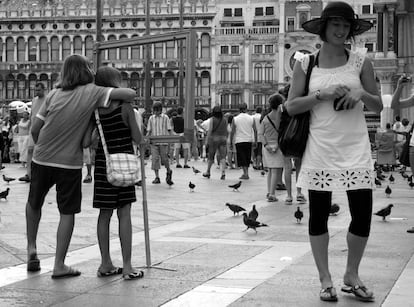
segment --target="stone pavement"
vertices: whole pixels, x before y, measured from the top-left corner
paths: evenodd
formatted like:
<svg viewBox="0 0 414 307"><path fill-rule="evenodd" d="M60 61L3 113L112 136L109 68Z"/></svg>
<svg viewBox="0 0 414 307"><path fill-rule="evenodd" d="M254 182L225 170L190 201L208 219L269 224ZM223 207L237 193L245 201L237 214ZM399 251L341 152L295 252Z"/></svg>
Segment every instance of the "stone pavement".
<svg viewBox="0 0 414 307"><path fill-rule="evenodd" d="M0 201L0 306L192 306L287 306L325 306L329 304L319 300L319 281L308 241L307 228L307 204L299 205L306 216L299 225L292 215L299 204L284 205L285 192L278 192L279 202L269 203L265 201L266 180L259 171L250 171L251 179L244 181L238 193L226 186L238 181L241 170L228 170L225 181L219 180L220 174L214 165L211 179L206 179L188 169L173 169L174 185L170 188L165 183L165 170L161 170L162 182L159 186L151 184L154 175L147 163L146 172L150 229L151 267L146 266L141 189L137 188L138 203L133 204L133 265L144 268L145 278L133 281L124 281L121 276L97 278L96 272L100 259L96 236L96 224L98 211L92 208L92 184L83 184L83 210L77 217L67 263L83 271L80 277L62 280L51 280L58 216L54 190L50 192L46 199L38 237L38 250L42 268L39 273L27 274L26 269L25 206L29 185L16 180L8 184L0 179L0 191L10 187L9 197ZM385 223L377 216L373 217L371 236L360 269L361 278L375 293L376 300L368 306L414 306L414 235L405 231L414 225L414 192L396 171L396 182L390 185L393 190L390 198L385 197L384 186L374 191L374 211L393 202L394 206L390 219ZM330 217L330 267L340 299L334 306L365 306L350 295L340 293L346 260L346 236L349 219L345 193L336 193L333 200L342 207L338 215ZM226 202L238 204L250 210L252 203L258 208L260 221L270 225L259 229L257 235L252 229L245 232L241 216L234 216L225 206ZM121 254L117 231L117 219L115 213L111 226L111 251L115 265L121 265ZM26 170L15 164L5 164L6 168L0 173L17 178L24 175ZM190 164L203 171L207 165L201 161L191 161ZM188 185L190 180L197 185L194 192L190 192Z"/></svg>

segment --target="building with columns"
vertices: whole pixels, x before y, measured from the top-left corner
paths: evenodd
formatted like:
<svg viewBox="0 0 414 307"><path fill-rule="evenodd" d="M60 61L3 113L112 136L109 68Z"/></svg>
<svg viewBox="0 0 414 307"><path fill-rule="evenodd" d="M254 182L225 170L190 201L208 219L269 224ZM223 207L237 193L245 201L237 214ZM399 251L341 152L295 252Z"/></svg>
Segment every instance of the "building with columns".
<svg viewBox="0 0 414 307"><path fill-rule="evenodd" d="M236 111L240 102L246 102L251 110L258 106L265 106L268 97L289 81L292 75L293 57L296 51L313 52L319 48L321 43L318 37L303 31L300 24L312 18L318 17L328 1L312 0L191 0L150 0L150 31L152 35L180 30L180 17L183 16L183 28L195 29L197 33L195 109L204 117L215 104L221 105L225 111ZM96 37L96 2L92 0L1 0L0 8L0 101L6 103L17 99L27 101L33 97L35 82L42 81L50 91L56 83L63 60L68 54L79 53L92 59ZM179 105L179 50L177 42L151 44L151 99L162 100L169 109ZM145 35L146 0L102 0L103 21L102 32L104 41ZM124 86L138 88L137 102L142 108L144 103L144 80L145 46L135 46L104 51L103 63L118 68L122 73ZM371 20L375 26L369 31L358 37L352 46L367 47L369 54L374 60L378 47L376 6L373 0L345 0L352 5L359 16ZM374 126L379 121L373 117ZM367 114L368 122L371 115Z"/></svg>

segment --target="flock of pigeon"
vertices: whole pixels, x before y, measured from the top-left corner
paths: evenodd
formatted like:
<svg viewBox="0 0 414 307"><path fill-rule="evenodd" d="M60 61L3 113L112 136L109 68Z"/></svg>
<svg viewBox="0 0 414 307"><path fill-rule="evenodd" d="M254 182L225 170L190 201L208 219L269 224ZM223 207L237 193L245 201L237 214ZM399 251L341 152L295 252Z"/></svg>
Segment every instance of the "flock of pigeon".
<svg viewBox="0 0 414 307"><path fill-rule="evenodd" d="M0 192L0 200L5 199L3 200L7 200L8 195L9 195L10 188L8 186L5 190ZM12 181L16 180L16 178L14 178L8 177L3 174L2 176L4 181L8 184Z"/></svg>

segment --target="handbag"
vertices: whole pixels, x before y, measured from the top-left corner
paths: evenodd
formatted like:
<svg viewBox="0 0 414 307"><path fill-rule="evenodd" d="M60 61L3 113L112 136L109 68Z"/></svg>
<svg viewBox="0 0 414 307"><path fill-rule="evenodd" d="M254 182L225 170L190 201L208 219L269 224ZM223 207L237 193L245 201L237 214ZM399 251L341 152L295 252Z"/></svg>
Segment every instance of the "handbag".
<svg viewBox="0 0 414 307"><path fill-rule="evenodd" d="M281 119L279 129L279 135L278 139L280 148L284 156L301 158L305 150L309 133L310 111L307 111L290 117L286 110L282 105ZM315 61L315 55L311 54L309 58L309 63L306 76L305 85L304 96L308 94L309 90L309 84L311 73L317 59L318 54Z"/></svg>
<svg viewBox="0 0 414 307"><path fill-rule="evenodd" d="M108 182L113 185L119 187L123 187L132 186L139 181L140 170L139 166L140 162L138 158L135 154L125 153L119 153L109 154L104 136L103 130L100 121L99 114L98 110L95 110L95 117L99 132L105 156L106 162L106 174Z"/></svg>

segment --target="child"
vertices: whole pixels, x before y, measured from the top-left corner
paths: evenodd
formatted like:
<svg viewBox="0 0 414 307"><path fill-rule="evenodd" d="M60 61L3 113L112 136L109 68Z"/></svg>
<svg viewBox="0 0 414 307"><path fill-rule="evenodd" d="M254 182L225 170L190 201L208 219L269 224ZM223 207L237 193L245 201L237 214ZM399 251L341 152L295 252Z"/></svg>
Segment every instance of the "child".
<svg viewBox="0 0 414 307"><path fill-rule="evenodd" d="M101 263L97 273L98 277L109 276L122 273L124 280L130 280L140 278L144 276L144 272L133 268L131 264L132 234L131 217L130 213L131 209L131 203L136 201L135 186L123 187L117 187L112 185L107 181L106 174L106 160L101 141L99 141L95 159L94 186L93 207L100 209L97 226L97 232L99 245L101 253ZM141 143L142 136L137 124L134 111L130 104L113 100L110 107L106 109L99 108L100 121L103 129L108 150L109 153L134 153L132 140L137 144ZM119 235L121 243L123 262L123 269L115 267L112 262L109 249L109 229L111 217L116 208L119 224ZM100 67L97 72L95 82L98 86L117 87L121 84L121 74L117 69L110 67Z"/></svg>
<svg viewBox="0 0 414 307"><path fill-rule="evenodd" d="M80 213L81 205L81 186L83 159L82 141L92 114L97 107L109 107L110 99L117 100L132 100L136 94L134 90L128 89L99 87L94 84L94 73L86 57L75 54L67 57L63 64L59 83L56 88L49 93L34 120L31 131L35 145L32 161L32 177L26 209L27 243L28 260L27 271L40 271L40 262L37 256L36 239L44 200L50 188L56 184L58 209L60 213L60 220L57 233L56 253L52 278L62 278L79 276L81 272L64 264L65 259L72 235L76 213Z"/></svg>

